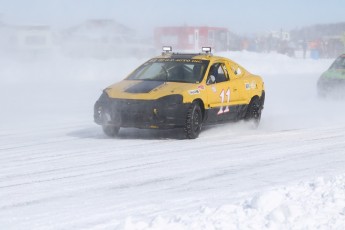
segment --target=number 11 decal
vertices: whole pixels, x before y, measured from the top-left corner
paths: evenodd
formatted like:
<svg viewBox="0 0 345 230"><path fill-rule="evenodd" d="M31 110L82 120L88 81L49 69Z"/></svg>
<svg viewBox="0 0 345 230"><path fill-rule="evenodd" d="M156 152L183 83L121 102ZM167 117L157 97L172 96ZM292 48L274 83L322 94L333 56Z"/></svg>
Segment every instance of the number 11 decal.
<svg viewBox="0 0 345 230"><path fill-rule="evenodd" d="M227 103L231 102L230 101L230 90L229 87L225 93L224 89L222 90L220 96L222 105L224 102L225 100L225 96L227 96ZM229 112L229 108L228 104L225 108L225 110L223 106L223 105L220 108L219 112L218 110L218 115L221 114L228 112Z"/></svg>

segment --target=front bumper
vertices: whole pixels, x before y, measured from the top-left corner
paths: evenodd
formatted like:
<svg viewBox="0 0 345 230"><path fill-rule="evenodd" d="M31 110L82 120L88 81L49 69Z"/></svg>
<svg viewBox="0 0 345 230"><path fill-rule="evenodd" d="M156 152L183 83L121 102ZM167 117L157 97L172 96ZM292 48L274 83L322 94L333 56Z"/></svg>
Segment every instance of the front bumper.
<svg viewBox="0 0 345 230"><path fill-rule="evenodd" d="M178 95L169 96L156 100L144 100L122 99L115 99L102 95L99 100L95 103L94 110L94 122L100 125L112 125L120 127L130 127L152 129L164 129L184 127L188 108L190 107L190 103L182 103L182 96Z"/></svg>

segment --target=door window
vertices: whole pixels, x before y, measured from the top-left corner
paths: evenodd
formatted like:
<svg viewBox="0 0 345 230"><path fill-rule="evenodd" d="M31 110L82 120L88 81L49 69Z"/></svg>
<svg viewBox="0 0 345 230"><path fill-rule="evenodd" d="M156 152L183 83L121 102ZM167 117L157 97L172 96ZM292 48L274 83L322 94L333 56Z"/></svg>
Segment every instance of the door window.
<svg viewBox="0 0 345 230"><path fill-rule="evenodd" d="M210 84L215 83L219 83L224 82L229 80L229 78L225 65L222 63L216 63L211 66L209 71L208 82ZM214 83L213 81L214 78ZM214 77L211 77L212 76Z"/></svg>

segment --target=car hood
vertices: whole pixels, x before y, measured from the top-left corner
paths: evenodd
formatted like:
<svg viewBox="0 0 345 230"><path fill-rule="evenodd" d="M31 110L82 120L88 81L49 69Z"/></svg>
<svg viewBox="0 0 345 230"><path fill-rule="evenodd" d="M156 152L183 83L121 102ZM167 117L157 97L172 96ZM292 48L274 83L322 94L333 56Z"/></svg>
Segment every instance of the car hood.
<svg viewBox="0 0 345 230"><path fill-rule="evenodd" d="M323 73L321 77L323 78L330 79L345 79L345 69L330 69Z"/></svg>
<svg viewBox="0 0 345 230"><path fill-rule="evenodd" d="M157 99L161 97L173 94L182 94L183 91L193 88L196 88L195 84L191 83L166 82L162 81L152 81L124 80L112 85L105 89L105 90L110 98L133 99L151 100Z"/></svg>

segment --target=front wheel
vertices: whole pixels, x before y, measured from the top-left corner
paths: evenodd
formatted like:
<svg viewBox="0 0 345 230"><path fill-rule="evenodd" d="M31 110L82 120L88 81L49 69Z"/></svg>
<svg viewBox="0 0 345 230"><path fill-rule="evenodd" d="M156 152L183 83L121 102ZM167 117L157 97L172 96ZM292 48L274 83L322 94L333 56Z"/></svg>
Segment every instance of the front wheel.
<svg viewBox="0 0 345 230"><path fill-rule="evenodd" d="M121 117L116 113L114 113L112 117L111 113L107 110L104 110L102 113L102 127L103 131L107 136L112 137L118 136L119 131L121 122Z"/></svg>
<svg viewBox="0 0 345 230"><path fill-rule="evenodd" d="M202 116L202 112L199 104L195 102L193 102L187 113L185 128L186 137L189 139L194 139L198 137L201 131L203 118Z"/></svg>
<svg viewBox="0 0 345 230"><path fill-rule="evenodd" d="M116 126L108 125L102 125L103 132L108 136L111 137L119 136L118 135L120 127Z"/></svg>

